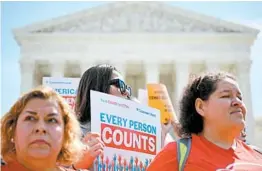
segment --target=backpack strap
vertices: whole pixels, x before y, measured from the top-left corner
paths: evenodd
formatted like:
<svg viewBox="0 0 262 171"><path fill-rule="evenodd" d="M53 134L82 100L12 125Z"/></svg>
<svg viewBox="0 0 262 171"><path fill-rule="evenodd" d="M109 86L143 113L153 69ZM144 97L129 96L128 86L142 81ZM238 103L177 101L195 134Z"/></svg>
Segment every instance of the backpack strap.
<svg viewBox="0 0 262 171"><path fill-rule="evenodd" d="M257 152L257 153L262 154L262 149L258 147L253 145L247 144L248 146Z"/></svg>
<svg viewBox="0 0 262 171"><path fill-rule="evenodd" d="M189 153L191 149L192 138L190 137L188 138L183 138L178 140L177 143L177 155L178 165L179 171L183 171L185 166L185 164L189 155Z"/></svg>

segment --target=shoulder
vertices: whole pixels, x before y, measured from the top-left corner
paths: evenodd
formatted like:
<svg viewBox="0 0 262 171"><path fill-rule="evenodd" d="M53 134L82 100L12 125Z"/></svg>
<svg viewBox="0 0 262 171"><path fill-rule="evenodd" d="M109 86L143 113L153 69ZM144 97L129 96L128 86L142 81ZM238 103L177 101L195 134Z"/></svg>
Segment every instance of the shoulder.
<svg viewBox="0 0 262 171"><path fill-rule="evenodd" d="M254 150L262 155L262 149L256 146L250 145L251 148L254 149Z"/></svg>
<svg viewBox="0 0 262 171"><path fill-rule="evenodd" d="M247 146L261 155L262 155L262 149L256 146L249 144L244 144Z"/></svg>
<svg viewBox="0 0 262 171"><path fill-rule="evenodd" d="M245 149L243 150L250 152L248 153L252 153L252 154L260 157L261 159L262 155L262 149L258 147L244 142L240 140L237 140L237 145L240 149L241 150Z"/></svg>
<svg viewBox="0 0 262 171"><path fill-rule="evenodd" d="M154 159L150 164L147 170L148 171L154 171L160 169L161 169L161 171L177 170L178 166L177 165L177 143L175 142L170 142L158 153Z"/></svg>

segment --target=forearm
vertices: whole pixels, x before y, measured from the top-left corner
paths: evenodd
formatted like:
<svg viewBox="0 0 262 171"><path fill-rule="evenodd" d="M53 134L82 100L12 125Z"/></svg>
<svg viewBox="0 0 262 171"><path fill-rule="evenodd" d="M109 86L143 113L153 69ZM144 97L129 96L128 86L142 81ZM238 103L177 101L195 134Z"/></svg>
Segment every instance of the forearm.
<svg viewBox="0 0 262 171"><path fill-rule="evenodd" d="M166 132L162 132L161 135L161 147L162 149L165 145L165 141L167 133Z"/></svg>

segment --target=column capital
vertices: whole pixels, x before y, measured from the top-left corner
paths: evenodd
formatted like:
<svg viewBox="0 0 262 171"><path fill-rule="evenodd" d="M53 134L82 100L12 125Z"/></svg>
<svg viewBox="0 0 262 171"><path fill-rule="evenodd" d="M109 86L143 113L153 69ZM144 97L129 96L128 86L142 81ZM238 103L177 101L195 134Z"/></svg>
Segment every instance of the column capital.
<svg viewBox="0 0 262 171"><path fill-rule="evenodd" d="M175 66L189 66L191 64L187 61L175 61L174 65L175 63Z"/></svg>
<svg viewBox="0 0 262 171"><path fill-rule="evenodd" d="M159 70L160 68L160 64L156 62L152 62L154 61L150 62L147 62L143 64L145 68L144 71L147 72L151 72L153 70Z"/></svg>
<svg viewBox="0 0 262 171"><path fill-rule="evenodd" d="M66 61L65 60L53 59L48 61L51 65L62 65L60 64L65 65Z"/></svg>

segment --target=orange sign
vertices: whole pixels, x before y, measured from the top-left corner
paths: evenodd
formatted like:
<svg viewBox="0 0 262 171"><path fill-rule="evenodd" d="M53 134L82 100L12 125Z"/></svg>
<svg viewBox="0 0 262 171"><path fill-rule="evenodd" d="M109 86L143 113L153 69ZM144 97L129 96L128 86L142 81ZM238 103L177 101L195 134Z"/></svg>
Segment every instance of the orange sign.
<svg viewBox="0 0 262 171"><path fill-rule="evenodd" d="M148 104L149 106L160 110L161 116L161 123L168 123L169 119L170 120L176 121L177 120L173 106L169 96L168 93L166 86L163 84L147 84L148 98Z"/></svg>

